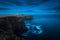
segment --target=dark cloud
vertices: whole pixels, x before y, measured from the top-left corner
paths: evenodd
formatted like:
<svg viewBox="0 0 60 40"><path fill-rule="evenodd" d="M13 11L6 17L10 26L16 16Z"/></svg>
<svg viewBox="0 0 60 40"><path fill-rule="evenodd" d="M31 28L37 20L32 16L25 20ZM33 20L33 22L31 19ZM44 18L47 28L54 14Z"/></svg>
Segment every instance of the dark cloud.
<svg viewBox="0 0 60 40"><path fill-rule="evenodd" d="M45 9L41 9L44 10L53 10L60 11L60 6L57 6L57 7Z"/></svg>
<svg viewBox="0 0 60 40"><path fill-rule="evenodd" d="M6 2L0 2L0 6L1 5L5 6L3 5L7 6L11 6L12 5Z"/></svg>
<svg viewBox="0 0 60 40"><path fill-rule="evenodd" d="M55 10L60 10L60 6L57 7L51 9Z"/></svg>
<svg viewBox="0 0 60 40"><path fill-rule="evenodd" d="M34 5L34 6L43 4L44 3L50 1L48 0L26 0L27 5Z"/></svg>
<svg viewBox="0 0 60 40"><path fill-rule="evenodd" d="M57 6L57 7L45 9L41 9L44 10L48 11L46 10L51 11L52 11L52 10L56 12L54 12L57 16L58 14L60 18L60 6Z"/></svg>
<svg viewBox="0 0 60 40"><path fill-rule="evenodd" d="M8 8L0 8L0 10L11 10Z"/></svg>
<svg viewBox="0 0 60 40"><path fill-rule="evenodd" d="M5 0L5 1L13 4L18 6L22 6L22 2L15 0Z"/></svg>
<svg viewBox="0 0 60 40"><path fill-rule="evenodd" d="M20 0L2 0L4 1L0 0L3 2L0 2L0 4L5 5L10 5L8 3L13 4L17 6L23 6L25 3L28 7L29 5L32 6L36 6L44 3L50 1L48 0L22 0L25 2L23 2ZM9 2L7 3L6 3L4 2Z"/></svg>

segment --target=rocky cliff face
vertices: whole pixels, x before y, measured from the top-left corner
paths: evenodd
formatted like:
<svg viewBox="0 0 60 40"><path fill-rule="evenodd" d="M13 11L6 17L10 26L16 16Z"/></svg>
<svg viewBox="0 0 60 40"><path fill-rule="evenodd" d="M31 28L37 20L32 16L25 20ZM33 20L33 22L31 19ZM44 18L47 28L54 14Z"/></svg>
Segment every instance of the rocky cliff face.
<svg viewBox="0 0 60 40"><path fill-rule="evenodd" d="M15 16L7 16L5 17L1 17L0 20L0 40L24 40L24 39L20 37L22 33L24 33L26 30L25 26L24 21L23 19L19 21L18 22L18 18Z"/></svg>

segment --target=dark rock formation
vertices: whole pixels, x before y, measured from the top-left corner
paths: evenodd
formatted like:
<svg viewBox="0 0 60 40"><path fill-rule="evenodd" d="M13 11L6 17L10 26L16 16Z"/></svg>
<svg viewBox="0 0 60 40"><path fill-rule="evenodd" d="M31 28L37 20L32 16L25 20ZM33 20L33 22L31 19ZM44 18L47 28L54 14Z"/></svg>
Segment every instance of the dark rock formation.
<svg viewBox="0 0 60 40"><path fill-rule="evenodd" d="M23 40L25 39L21 38L21 34L27 31L25 27L24 19L22 18L21 18L14 16L7 16L5 17L0 17L0 40ZM19 21L17 20L22 19Z"/></svg>

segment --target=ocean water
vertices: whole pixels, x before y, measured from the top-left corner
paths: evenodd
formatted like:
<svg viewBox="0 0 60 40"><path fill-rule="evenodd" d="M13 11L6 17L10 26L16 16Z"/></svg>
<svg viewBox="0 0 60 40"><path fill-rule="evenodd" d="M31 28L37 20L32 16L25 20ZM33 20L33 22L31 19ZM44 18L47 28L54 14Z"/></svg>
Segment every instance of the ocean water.
<svg viewBox="0 0 60 40"><path fill-rule="evenodd" d="M45 39L45 40L57 40L57 39L60 39L59 36L60 36L60 15L34 15L32 16L32 20L26 21L26 24L29 24L29 25L35 25L35 27L38 27L36 25L42 26L40 27L40 31L41 33L40 34L37 34L38 32L37 33L36 32L31 34L35 34L34 37L32 37L32 39L30 38L30 40L32 40L32 39L37 40L37 39L40 40L41 39L41 40L44 40ZM31 35L28 35L28 36L31 36ZM42 33L41 30L42 30ZM35 36L37 36L35 37ZM42 38L42 37L44 37ZM28 26L27 27L28 27ZM39 30L39 29L38 29ZM32 31L32 30L31 31ZM28 34L28 33L27 34ZM37 35L36 34L37 34ZM37 38L36 38L37 37ZM40 39L39 38L40 38Z"/></svg>

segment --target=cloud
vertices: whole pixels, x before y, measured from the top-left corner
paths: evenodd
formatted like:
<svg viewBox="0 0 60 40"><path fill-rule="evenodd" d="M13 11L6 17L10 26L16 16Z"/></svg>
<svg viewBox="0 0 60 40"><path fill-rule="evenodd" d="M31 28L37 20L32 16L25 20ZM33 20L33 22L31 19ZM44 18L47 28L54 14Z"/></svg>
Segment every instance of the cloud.
<svg viewBox="0 0 60 40"><path fill-rule="evenodd" d="M0 3L1 4L9 5L4 2L7 2L11 4L13 4L17 6L25 6L23 5L32 6L37 6L49 1L50 0L22 0L24 1L18 0L3 0L4 3Z"/></svg>
<svg viewBox="0 0 60 40"><path fill-rule="evenodd" d="M41 9L44 10L58 10L59 11L60 10L60 6L55 7L46 9Z"/></svg>
<svg viewBox="0 0 60 40"><path fill-rule="evenodd" d="M0 10L11 10L8 8L0 8Z"/></svg>
<svg viewBox="0 0 60 40"><path fill-rule="evenodd" d="M15 5L18 6L22 6L22 2L21 2L17 0L5 0L5 1Z"/></svg>
<svg viewBox="0 0 60 40"><path fill-rule="evenodd" d="M31 5L35 6L40 5L44 3L50 1L48 0L26 0L26 4L31 6Z"/></svg>

